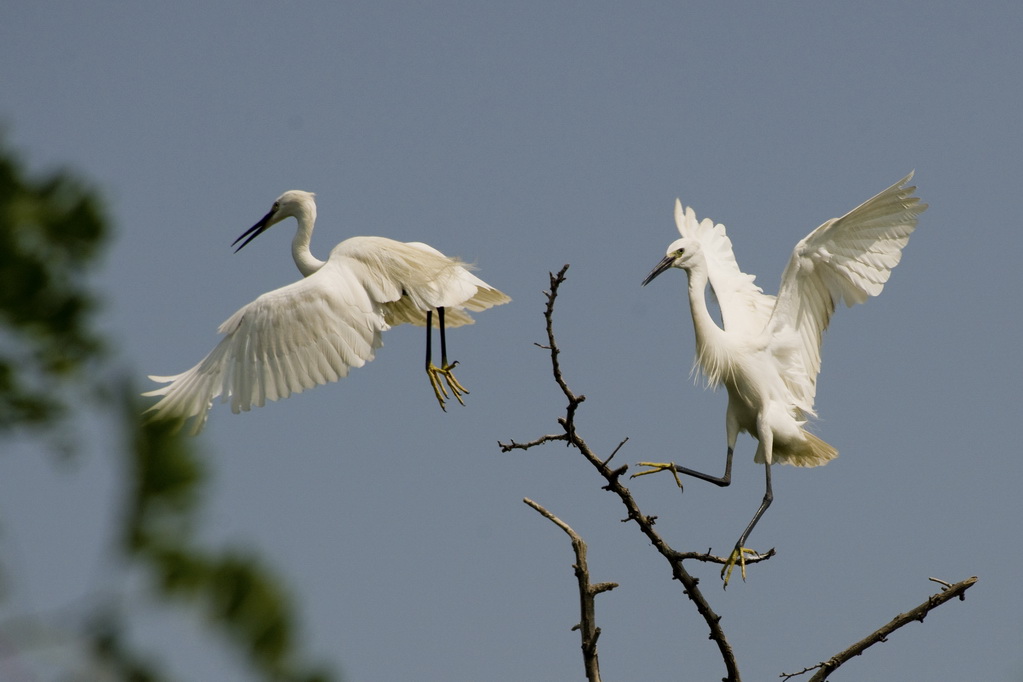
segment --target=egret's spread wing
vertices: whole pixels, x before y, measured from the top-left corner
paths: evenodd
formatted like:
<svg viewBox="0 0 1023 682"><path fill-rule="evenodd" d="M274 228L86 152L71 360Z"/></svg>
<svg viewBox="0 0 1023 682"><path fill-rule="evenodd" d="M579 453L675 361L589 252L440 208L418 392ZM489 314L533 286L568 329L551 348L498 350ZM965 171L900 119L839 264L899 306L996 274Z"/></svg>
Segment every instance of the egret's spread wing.
<svg viewBox="0 0 1023 682"><path fill-rule="evenodd" d="M912 194L917 188L907 185L913 176L911 172L907 177L865 202L842 217L825 222L797 244L783 273L776 307L768 327L772 338L780 340L776 351L791 356L789 383L803 402L812 406L820 363L821 340L838 300L842 300L850 306L880 294L894 267L898 264L910 234L916 227L918 215L928 207Z"/></svg>
<svg viewBox="0 0 1023 682"><path fill-rule="evenodd" d="M406 322L421 326L426 324L426 312L441 307L445 308L445 326L449 328L474 323L465 310L478 312L511 300L507 295L492 287L471 273L466 264L420 242L402 242L380 237L354 237L346 240L333 249L331 260L341 258L363 284L371 297L382 304L386 320L392 327Z"/></svg>
<svg viewBox="0 0 1023 682"><path fill-rule="evenodd" d="M344 378L351 367L360 367L374 358L375 349L382 345L381 333L388 328L381 306L374 301L352 272L329 261L317 272L295 283L264 294L232 315L219 329L225 336L209 355L194 367L179 375L149 378L167 384L144 395L163 397L149 410L161 417L184 419L194 416L193 433L201 429L214 398L230 399L234 413L265 405L265 400L278 400L312 387Z"/></svg>
<svg viewBox="0 0 1023 682"><path fill-rule="evenodd" d="M689 207L683 208L680 201L676 199L675 212L676 224L681 236L698 240L705 257L709 281L719 305L725 330L748 334L757 334L763 330L771 314L774 304L774 297L763 293L762 289L755 284L755 276L741 272L734 255L731 242L722 223L716 224L709 218L698 221L694 210Z"/></svg>

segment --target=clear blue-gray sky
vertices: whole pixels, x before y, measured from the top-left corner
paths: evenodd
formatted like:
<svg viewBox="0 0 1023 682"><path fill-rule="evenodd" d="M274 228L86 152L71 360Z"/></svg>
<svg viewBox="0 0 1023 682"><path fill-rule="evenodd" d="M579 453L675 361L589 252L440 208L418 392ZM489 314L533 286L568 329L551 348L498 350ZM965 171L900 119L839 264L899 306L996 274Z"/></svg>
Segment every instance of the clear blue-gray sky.
<svg viewBox="0 0 1023 682"><path fill-rule="evenodd" d="M930 205L881 298L837 314L825 339L816 431L842 453L824 469L775 469L775 501L751 543L779 554L721 593L715 568L696 566L749 680L767 680L825 659L937 590L926 578L981 578L965 602L948 604L851 663L835 679L1022 680L1020 493L1023 463L1009 429L1020 415L1019 288L1023 7L1018 2L869 2L854 3L479 2L7 3L0 11L0 115L10 139L37 171L67 165L89 177L107 198L118 236L98 281L107 299L103 322L143 391L146 375L182 372L215 345L217 325L251 298L298 278L288 251L290 224L278 226L235 256L228 246L287 188L318 192L319 222L312 249L322 257L341 239L362 233L422 241L479 265L480 275L515 299L448 337L469 404L440 412L422 372L423 332L410 326L391 330L376 360L343 381L237 417L218 404L200 441L213 476L203 529L205 543L252 545L282 574L301 608L305 648L354 680L581 680L572 556L565 535L520 502L530 496L570 523L589 543L593 578L622 584L598 599L601 661L606 680L720 679L724 668L695 609L587 463L561 446L501 455L496 441L554 433L564 404L540 349L547 272L572 263L556 317L567 379L587 400L578 413L581 434L604 453L629 436L621 460L672 459L715 473L723 468L725 398L690 381L693 342L682 272L639 284L677 234L671 217L675 197L727 226L741 266L772 294L794 242L915 169L920 196ZM167 616L100 557L118 509L116 460L96 447L67 472L29 449L0 458L0 509L6 614L48 611L126 586L142 646L179 651L172 668L183 680L246 680L249 672L229 656L192 655L209 642L206 626L186 616ZM633 480L630 487L677 549L728 551L760 500L764 473L751 462L756 442L742 436L731 489L690 482L681 496L667 477ZM0 674L42 670L63 652L0 659Z"/></svg>

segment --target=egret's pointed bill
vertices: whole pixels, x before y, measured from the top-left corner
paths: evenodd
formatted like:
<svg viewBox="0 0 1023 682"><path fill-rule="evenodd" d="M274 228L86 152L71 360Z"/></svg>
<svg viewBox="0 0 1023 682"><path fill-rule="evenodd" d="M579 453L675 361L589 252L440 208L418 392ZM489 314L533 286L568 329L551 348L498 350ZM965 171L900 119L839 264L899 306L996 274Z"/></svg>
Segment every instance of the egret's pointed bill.
<svg viewBox="0 0 1023 682"><path fill-rule="evenodd" d="M671 256L665 256L642 282L642 285L645 286L659 275L672 267L674 260Z"/></svg>
<svg viewBox="0 0 1023 682"><path fill-rule="evenodd" d="M232 244L233 246L244 239L246 240L236 248L235 253L239 251L268 228L271 220L277 210L276 205L258 222L237 238Z"/></svg>

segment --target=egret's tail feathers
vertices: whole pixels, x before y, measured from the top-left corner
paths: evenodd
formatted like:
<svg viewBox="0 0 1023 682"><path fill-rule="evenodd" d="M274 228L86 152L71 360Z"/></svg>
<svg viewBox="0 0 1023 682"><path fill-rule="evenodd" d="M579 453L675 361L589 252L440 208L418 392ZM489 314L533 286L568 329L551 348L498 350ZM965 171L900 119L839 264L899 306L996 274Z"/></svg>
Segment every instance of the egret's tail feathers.
<svg viewBox="0 0 1023 682"><path fill-rule="evenodd" d="M445 328L452 328L474 324L474 319L465 311L479 312L508 302L512 299L502 292L482 282L466 271L466 276L472 276L478 283L475 294L457 305L445 307ZM407 323L425 327L427 310L408 296L403 296L397 300L384 303L382 307L384 318L387 324L392 327ZM433 321L434 328L439 328L439 316L434 316Z"/></svg>
<svg viewBox="0 0 1023 682"><path fill-rule="evenodd" d="M463 304L468 309L475 312L479 312L490 308L497 305L501 305L510 302L511 298L507 295L499 290L479 281L477 292L474 296Z"/></svg>
<svg viewBox="0 0 1023 682"><path fill-rule="evenodd" d="M800 467L814 467L824 465L839 455L837 449L808 431L803 430L804 439L803 443L794 443L781 452L776 448L774 453L776 461Z"/></svg>

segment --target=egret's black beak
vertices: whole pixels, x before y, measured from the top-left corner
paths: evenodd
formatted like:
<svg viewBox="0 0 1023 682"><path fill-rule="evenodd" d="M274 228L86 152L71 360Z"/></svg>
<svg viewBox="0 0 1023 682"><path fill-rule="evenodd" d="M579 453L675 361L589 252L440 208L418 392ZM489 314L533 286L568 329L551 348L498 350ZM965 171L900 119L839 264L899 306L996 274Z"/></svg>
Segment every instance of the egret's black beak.
<svg viewBox="0 0 1023 682"><path fill-rule="evenodd" d="M239 241L246 240L236 248L235 253L239 251L245 246L262 233L269 227L271 219L277 211L276 207L269 212L258 222L237 238L232 244L232 246L236 245Z"/></svg>
<svg viewBox="0 0 1023 682"><path fill-rule="evenodd" d="M665 256L642 282L643 287L649 283L659 275L672 267L674 260L671 256Z"/></svg>

